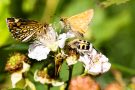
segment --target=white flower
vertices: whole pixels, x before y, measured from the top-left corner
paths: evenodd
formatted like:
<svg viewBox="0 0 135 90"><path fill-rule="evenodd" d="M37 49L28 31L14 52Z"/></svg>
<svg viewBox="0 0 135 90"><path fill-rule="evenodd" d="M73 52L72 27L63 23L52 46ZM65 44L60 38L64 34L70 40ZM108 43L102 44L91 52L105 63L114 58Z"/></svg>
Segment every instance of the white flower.
<svg viewBox="0 0 135 90"><path fill-rule="evenodd" d="M108 58L102 54L100 53L96 53L98 52L94 49L93 49L90 54L85 54L84 56L80 56L79 61L82 62L83 62L85 68L85 72L86 72L92 75L97 75L101 73L101 74L106 72L110 69L111 65L108 61Z"/></svg>
<svg viewBox="0 0 135 90"><path fill-rule="evenodd" d="M67 37L66 33L62 33L64 34L60 34L58 38L58 42L57 40L58 44L58 45L61 49L62 48L65 46L65 42L67 38Z"/></svg>
<svg viewBox="0 0 135 90"><path fill-rule="evenodd" d="M30 67L30 66L27 62L26 64L23 60L23 69L20 71L23 73L29 71Z"/></svg>
<svg viewBox="0 0 135 90"><path fill-rule="evenodd" d="M48 53L49 55L50 49L49 48L42 45L39 45L35 46L35 44L31 44L29 47L28 53L29 51L28 55L30 58L35 59L39 61L40 61L47 58Z"/></svg>
<svg viewBox="0 0 135 90"><path fill-rule="evenodd" d="M107 72L110 68L111 64L108 62L101 62L99 61L95 63L88 69L85 69L85 71L92 75L96 75L101 74Z"/></svg>
<svg viewBox="0 0 135 90"><path fill-rule="evenodd" d="M60 86L64 84L64 82L61 82L53 79L49 77L47 73L47 69L46 68L41 72L43 72L41 76L38 75L38 70L35 71L34 76L34 80L41 83L42 84L52 84L54 86Z"/></svg>
<svg viewBox="0 0 135 90"><path fill-rule="evenodd" d="M85 56L80 56L79 61L84 63L84 65L85 65L89 64L91 60L89 58L87 54L83 55Z"/></svg>
<svg viewBox="0 0 135 90"><path fill-rule="evenodd" d="M46 74L45 76L44 74L44 77L36 75L38 74L38 70L36 70L34 74L34 80L43 84L47 83L50 84L51 84L52 80L51 82L51 79L48 79Z"/></svg>
<svg viewBox="0 0 135 90"><path fill-rule="evenodd" d="M66 45L65 44L66 39L75 37L75 35L73 33L69 32L61 34L60 34L57 41L58 43L58 45L61 49L62 48Z"/></svg>
<svg viewBox="0 0 135 90"><path fill-rule="evenodd" d="M70 31L66 33L68 38L72 38L76 36L75 35L73 32Z"/></svg>
<svg viewBox="0 0 135 90"><path fill-rule="evenodd" d="M12 87L15 88L17 83L22 79L22 75L23 73L28 71L30 67L30 65L24 62L23 61L23 66L22 70L12 73L11 75Z"/></svg>
<svg viewBox="0 0 135 90"><path fill-rule="evenodd" d="M19 72L15 72L12 74L11 75L12 87L15 88L16 87L16 83L20 81L22 78L22 72L20 70Z"/></svg>
<svg viewBox="0 0 135 90"><path fill-rule="evenodd" d="M68 65L69 66L74 64L77 63L77 58L74 54L73 56L68 56L66 59L66 61Z"/></svg>
<svg viewBox="0 0 135 90"><path fill-rule="evenodd" d="M65 44L66 39L74 37L73 36L73 35L69 33L65 33L61 34L58 36L57 34L52 27L53 26L49 26L47 30L46 34L42 34L38 36L36 41L32 44L29 46L29 50L27 51L29 51L28 56L33 59L35 59L39 61L46 59L48 54L49 54L50 51L55 51L59 48L58 47L62 48L66 45Z"/></svg>

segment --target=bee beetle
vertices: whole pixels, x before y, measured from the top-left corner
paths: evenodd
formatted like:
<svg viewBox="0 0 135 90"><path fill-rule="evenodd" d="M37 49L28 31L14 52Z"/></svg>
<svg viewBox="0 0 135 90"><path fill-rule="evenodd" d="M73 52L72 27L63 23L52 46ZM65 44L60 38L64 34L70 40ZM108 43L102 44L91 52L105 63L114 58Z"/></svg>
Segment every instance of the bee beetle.
<svg viewBox="0 0 135 90"><path fill-rule="evenodd" d="M85 40L76 39L74 40L69 42L68 46L73 49L76 49L80 54L80 52L83 53L91 51L93 47L91 43Z"/></svg>

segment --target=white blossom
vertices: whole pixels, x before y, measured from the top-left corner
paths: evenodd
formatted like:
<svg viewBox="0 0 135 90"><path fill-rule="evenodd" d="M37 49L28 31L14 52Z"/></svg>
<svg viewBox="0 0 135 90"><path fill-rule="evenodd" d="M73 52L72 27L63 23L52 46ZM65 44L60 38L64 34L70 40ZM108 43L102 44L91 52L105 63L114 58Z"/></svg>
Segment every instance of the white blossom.
<svg viewBox="0 0 135 90"><path fill-rule="evenodd" d="M51 80L47 78L47 76L42 77L37 75L38 71L37 69L34 74L34 80L41 83L41 84L45 84L46 83L51 84L52 81Z"/></svg>
<svg viewBox="0 0 135 90"><path fill-rule="evenodd" d="M16 87L16 83L20 81L22 78L22 72L20 70L19 72L15 72L11 74L12 87L15 88Z"/></svg>
<svg viewBox="0 0 135 90"><path fill-rule="evenodd" d="M35 59L39 61L40 61L47 58L48 53L49 55L50 49L49 48L42 45L36 45L35 47L35 44L31 44L29 47L28 53L29 51L28 55L30 58Z"/></svg>
<svg viewBox="0 0 135 90"><path fill-rule="evenodd" d="M57 40L58 44L58 45L61 49L62 48L65 46L65 42L67 38L67 37L66 33L62 33L64 34L60 34L58 38L58 42Z"/></svg>
<svg viewBox="0 0 135 90"><path fill-rule="evenodd" d="M52 79L48 77L47 73L43 73L46 74L42 76L44 77L40 76L38 76L37 72L38 74L38 70L36 70L34 74L34 80L41 83L42 84L52 84L54 86L60 86L64 84L64 82L62 82ZM46 68L45 71L47 70Z"/></svg>
<svg viewBox="0 0 135 90"><path fill-rule="evenodd" d="M31 66L27 63L23 62L23 69L20 71L23 73L29 71L30 67Z"/></svg>
<svg viewBox="0 0 135 90"><path fill-rule="evenodd" d="M24 62L23 61L23 66L22 70L12 73L11 75L12 87L15 88L17 83L22 79L22 75L23 73L28 71L30 67L30 65Z"/></svg>
<svg viewBox="0 0 135 90"><path fill-rule="evenodd" d="M73 33L68 32L66 33L60 34L57 41L58 42L58 46L61 48L62 48L66 45L65 44L66 39L75 37Z"/></svg>
<svg viewBox="0 0 135 90"><path fill-rule="evenodd" d="M66 61L68 65L69 66L74 64L78 62L76 61L78 61L76 56L74 55L72 56L68 56L66 59Z"/></svg>
<svg viewBox="0 0 135 90"><path fill-rule="evenodd" d="M101 73L101 74L106 72L110 69L111 65L108 61L108 58L104 55L100 53L99 53L94 49L90 52L92 53L86 54L84 56L80 56L79 61L82 62L83 62L85 68L85 72L86 72L92 75L97 75Z"/></svg>
<svg viewBox="0 0 135 90"><path fill-rule="evenodd" d="M37 39L34 43L29 46L29 50L27 51L29 51L28 56L33 59L35 59L39 61L46 59L48 54L49 54L50 51L55 51L59 48L58 47L62 48L66 45L65 44L66 39L74 37L73 36L73 35L69 33L65 33L61 34L58 36L58 35L54 30L52 27L53 26L49 26L46 34L41 35L37 37Z"/></svg>

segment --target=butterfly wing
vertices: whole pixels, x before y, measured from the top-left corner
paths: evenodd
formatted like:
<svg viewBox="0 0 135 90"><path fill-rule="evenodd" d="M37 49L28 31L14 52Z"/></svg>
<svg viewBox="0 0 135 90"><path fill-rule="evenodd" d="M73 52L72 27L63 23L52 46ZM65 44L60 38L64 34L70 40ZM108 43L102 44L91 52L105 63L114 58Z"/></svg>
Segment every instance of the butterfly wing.
<svg viewBox="0 0 135 90"><path fill-rule="evenodd" d="M43 26L43 25L39 23L36 21L24 19L18 18L7 18L7 24L11 33L13 37L14 38L23 42L28 40L37 32L44 27Z"/></svg>
<svg viewBox="0 0 135 90"><path fill-rule="evenodd" d="M91 10L88 10L79 14L73 16L67 19L67 23L68 22L70 26L72 31L75 32L80 33L78 34L84 35L86 32L88 28L89 23L90 23L93 16L93 9L89 9Z"/></svg>

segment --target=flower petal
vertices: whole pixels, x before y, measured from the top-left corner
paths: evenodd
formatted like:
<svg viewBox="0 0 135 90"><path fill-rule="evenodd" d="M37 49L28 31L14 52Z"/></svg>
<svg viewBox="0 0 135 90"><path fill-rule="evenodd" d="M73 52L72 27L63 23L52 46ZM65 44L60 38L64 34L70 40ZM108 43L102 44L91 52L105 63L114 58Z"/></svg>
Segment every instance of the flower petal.
<svg viewBox="0 0 135 90"><path fill-rule="evenodd" d="M65 34L67 34L67 38L71 38L75 37L75 34L72 32L70 31Z"/></svg>
<svg viewBox="0 0 135 90"><path fill-rule="evenodd" d="M54 86L60 86L64 84L64 82L57 81L53 81L52 84Z"/></svg>
<svg viewBox="0 0 135 90"><path fill-rule="evenodd" d="M88 66L91 60L91 58L90 60L87 54L83 55L85 56L80 56L79 61L86 65L88 64Z"/></svg>
<svg viewBox="0 0 135 90"><path fill-rule="evenodd" d="M102 71L102 67L100 62L95 63L92 67L91 65L91 68L88 69L90 70L87 70L88 73L93 75L97 75L101 73Z"/></svg>
<svg viewBox="0 0 135 90"><path fill-rule="evenodd" d="M65 42L67 38L67 36L64 32L63 34L60 34L58 38L58 45L61 49L62 48L65 46Z"/></svg>
<svg viewBox="0 0 135 90"><path fill-rule="evenodd" d="M68 57L67 57L66 61L68 65L69 66L74 64L77 63L77 60L76 56L70 56Z"/></svg>
<svg viewBox="0 0 135 90"><path fill-rule="evenodd" d="M98 62L96 63L92 66L91 67L89 70L86 70L89 74L96 75L100 74L101 72L101 74L106 72L110 69L111 65L109 62L101 63L103 62Z"/></svg>
<svg viewBox="0 0 135 90"><path fill-rule="evenodd" d="M61 49L62 48L66 45L65 44L66 39L75 37L75 36L72 32L68 32L66 33L60 34L58 38L58 45Z"/></svg>
<svg viewBox="0 0 135 90"><path fill-rule="evenodd" d="M29 50L27 51L29 51L28 56L33 59L35 59L39 61L40 61L47 58L48 53L49 55L50 49L49 48L44 46L45 45L40 45L32 44L29 46Z"/></svg>
<svg viewBox="0 0 135 90"><path fill-rule="evenodd" d="M102 72L102 73L106 72L111 68L111 64L109 62L105 62L104 64L103 62L102 69L103 67Z"/></svg>
<svg viewBox="0 0 135 90"><path fill-rule="evenodd" d="M108 62L108 59L105 55L101 54L101 56L100 61L104 62Z"/></svg>
<svg viewBox="0 0 135 90"><path fill-rule="evenodd" d="M37 69L34 74L34 80L43 84L48 83L46 84L51 84L52 82L52 80L48 79L46 78L48 77L41 77L37 75L38 71Z"/></svg>
<svg viewBox="0 0 135 90"><path fill-rule="evenodd" d="M51 24L50 24L48 28L47 36L49 37L50 41L55 42L58 35L56 31L55 33L55 31ZM45 36L46 36L46 35L45 34ZM49 42L48 41L48 43L49 43Z"/></svg>
<svg viewBox="0 0 135 90"><path fill-rule="evenodd" d="M15 72L11 74L12 87L15 88L16 87L16 83L20 81L22 78L22 72L20 70L19 72Z"/></svg>
<svg viewBox="0 0 135 90"><path fill-rule="evenodd" d="M22 72L26 72L30 69L30 65L24 62L23 63L23 67Z"/></svg>

